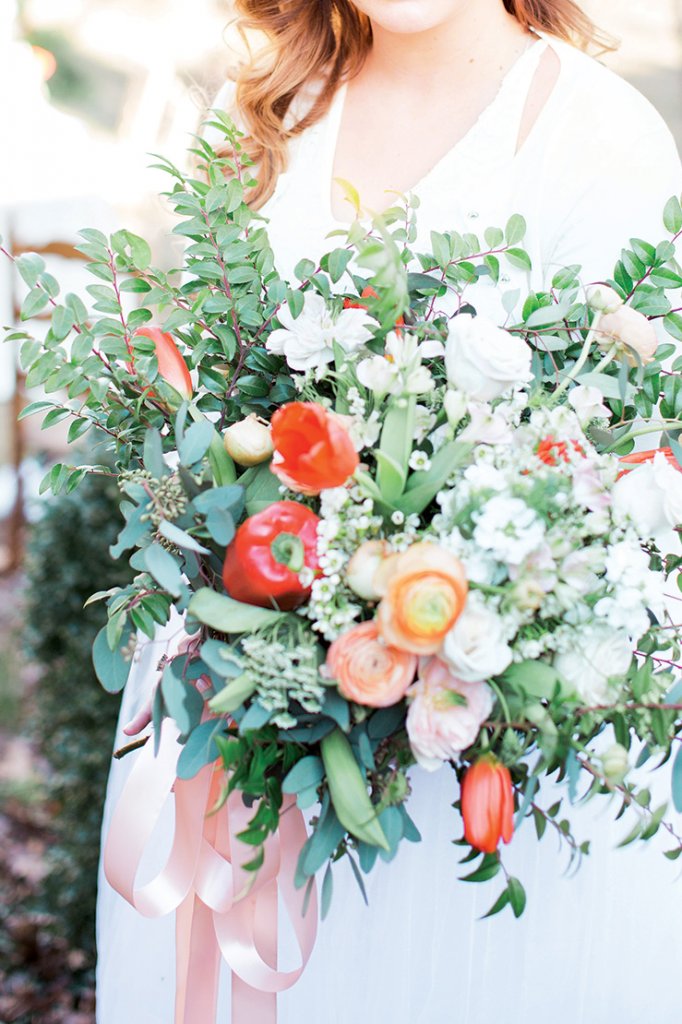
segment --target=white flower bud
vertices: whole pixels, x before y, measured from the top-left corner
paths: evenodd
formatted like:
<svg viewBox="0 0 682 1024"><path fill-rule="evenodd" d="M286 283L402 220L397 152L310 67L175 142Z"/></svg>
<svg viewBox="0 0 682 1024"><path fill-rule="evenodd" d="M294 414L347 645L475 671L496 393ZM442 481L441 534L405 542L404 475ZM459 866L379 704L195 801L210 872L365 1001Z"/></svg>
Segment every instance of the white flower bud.
<svg viewBox="0 0 682 1024"><path fill-rule="evenodd" d="M613 743L601 756L602 767L604 774L609 781L615 784L621 783L625 777L629 769L628 751L619 743Z"/></svg>
<svg viewBox="0 0 682 1024"><path fill-rule="evenodd" d="M586 289L587 302L592 310L606 314L615 313L623 304L623 300L614 289L604 284L595 284Z"/></svg>
<svg viewBox="0 0 682 1024"><path fill-rule="evenodd" d="M248 467L264 462L272 456L273 448L270 430L270 426L259 419L256 414L252 413L244 419L228 427L223 436L224 446L227 452L237 464Z"/></svg>
<svg viewBox="0 0 682 1024"><path fill-rule="evenodd" d="M349 587L361 598L368 601L378 600L381 595L375 587L374 581L378 568L390 553L390 549L385 541L375 540L365 542L355 551L346 568L346 581Z"/></svg>
<svg viewBox="0 0 682 1024"><path fill-rule="evenodd" d="M455 429L467 413L467 397L461 392L448 389L445 394L443 404L450 425Z"/></svg>

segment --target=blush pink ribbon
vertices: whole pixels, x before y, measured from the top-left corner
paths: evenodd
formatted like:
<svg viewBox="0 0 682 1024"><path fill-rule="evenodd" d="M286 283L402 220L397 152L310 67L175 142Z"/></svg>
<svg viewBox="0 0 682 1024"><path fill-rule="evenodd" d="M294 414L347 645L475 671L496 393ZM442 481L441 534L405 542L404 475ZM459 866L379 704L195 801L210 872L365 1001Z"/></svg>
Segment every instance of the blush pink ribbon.
<svg viewBox="0 0 682 1024"><path fill-rule="evenodd" d="M307 912L303 916L304 894L294 883L298 855L307 837L305 822L292 797L284 797L278 832L266 841L263 865L257 873L246 871L241 866L253 857L254 849L236 838L254 814L235 791L220 810L213 814L225 776L219 761L206 767L192 780L177 779L176 770L180 748L172 721L164 721L159 752L155 757L151 740L138 755L113 814L104 852L104 871L111 886L145 917L161 917L176 911L176 985L175 1024L213 1024L216 1020L221 956L232 971L232 1024L277 1024L277 993L289 988L299 979L312 953L317 931L317 897L314 884ZM165 866L147 884L135 885L141 862L167 800L175 801L175 823L173 841ZM284 973L277 968L279 895L290 918L301 959L300 967Z"/></svg>

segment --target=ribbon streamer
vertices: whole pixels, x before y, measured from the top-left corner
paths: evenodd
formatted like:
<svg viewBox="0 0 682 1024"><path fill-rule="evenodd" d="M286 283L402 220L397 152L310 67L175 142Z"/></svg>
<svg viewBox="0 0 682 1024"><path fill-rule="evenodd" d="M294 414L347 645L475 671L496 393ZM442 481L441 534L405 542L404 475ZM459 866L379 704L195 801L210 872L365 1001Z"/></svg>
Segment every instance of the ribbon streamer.
<svg viewBox="0 0 682 1024"><path fill-rule="evenodd" d="M277 1024L277 993L295 985L310 958L316 937L318 912L315 886L304 918L303 911L304 893L294 885L298 855L307 837L304 819L291 796L284 797L278 832L266 840L263 864L257 873L246 871L241 866L253 856L253 849L236 838L253 816L238 792L233 792L219 812L210 814L219 796L224 775L219 761L205 767L191 780L177 779L176 770L180 749L172 721L163 722L159 753L155 757L151 741L139 754L114 811L104 851L104 872L111 886L145 917L160 917L176 912L176 987L175 1024L211 1024L216 1021L220 963L222 957L232 971L232 1024ZM175 830L168 860L155 877L142 886L135 885L140 865L167 800L175 800ZM288 972L279 971L277 963L279 894L291 920L301 959L300 967Z"/></svg>

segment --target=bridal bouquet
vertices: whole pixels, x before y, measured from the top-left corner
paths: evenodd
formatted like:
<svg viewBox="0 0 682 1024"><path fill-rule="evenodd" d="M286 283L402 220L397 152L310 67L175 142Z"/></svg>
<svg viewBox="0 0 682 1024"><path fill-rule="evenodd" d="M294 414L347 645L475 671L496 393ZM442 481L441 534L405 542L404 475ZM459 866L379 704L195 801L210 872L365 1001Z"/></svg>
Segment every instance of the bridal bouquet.
<svg viewBox="0 0 682 1024"><path fill-rule="evenodd" d="M559 804L544 807L539 783L545 776L565 781L569 803L600 793L614 796L633 817L626 843L668 829L676 859L682 840L631 776L632 761L664 763L676 748L672 798L682 810L680 639L675 613L682 515L682 382L658 321L676 341L682 339L682 318L667 294L682 285L674 247L682 231L682 208L676 198L666 204L664 241L631 240L609 281L584 288L577 265L559 271L545 291L524 294L507 286L509 270L525 281L530 267L520 215L482 236L433 232L428 250L417 243L417 200L411 197L368 225L359 220L335 238L319 263L302 258L290 282L278 276L264 221L244 202L253 178L232 123L214 115L234 154L220 159L203 138L195 146L200 167L194 178L163 162L174 182L169 196L187 244L181 276L154 269L146 242L128 232L84 231L81 248L97 281L88 288L90 304L60 288L34 254L14 261L28 287L24 320L52 305L51 327L43 340L15 330L28 383L48 393L24 413L43 412L46 425L68 417L73 443L94 427L114 454L124 523L113 556L128 553L138 575L131 586L94 595L108 604L108 623L95 641L94 665L106 689L124 687L140 636L152 638L174 609L184 616L185 639L177 655L163 663L151 710L157 744L164 719L173 719L179 739L178 779L190 779L213 764L222 766L222 801L239 793L251 812L239 839L253 851L244 868L256 876L287 799L309 814L309 833L297 859L296 886L309 888L323 867L322 914L332 898L332 864L347 856L358 878L420 836L409 814L411 768L454 769L452 798L463 818L461 842L470 882L504 875L504 888L491 910L524 911L524 887L506 871L500 846L529 818L541 839L549 824L577 859L590 845L576 840ZM71 491L86 472L111 472L105 465L53 466L44 487ZM499 302L499 323L476 309L481 294Z"/></svg>

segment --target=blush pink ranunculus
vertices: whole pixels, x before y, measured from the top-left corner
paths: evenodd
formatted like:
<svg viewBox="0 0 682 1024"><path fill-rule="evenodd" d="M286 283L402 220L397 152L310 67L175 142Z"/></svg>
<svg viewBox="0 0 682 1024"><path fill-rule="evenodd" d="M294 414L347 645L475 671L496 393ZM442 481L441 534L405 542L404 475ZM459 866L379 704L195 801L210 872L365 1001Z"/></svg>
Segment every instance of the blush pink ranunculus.
<svg viewBox="0 0 682 1024"><path fill-rule="evenodd" d="M492 691L485 682L466 683L454 676L448 666L438 658L432 657L420 661L419 678L408 691L407 731L413 755L419 764L428 771L435 771L445 762L456 758L476 741L482 724L490 715L493 705Z"/></svg>

